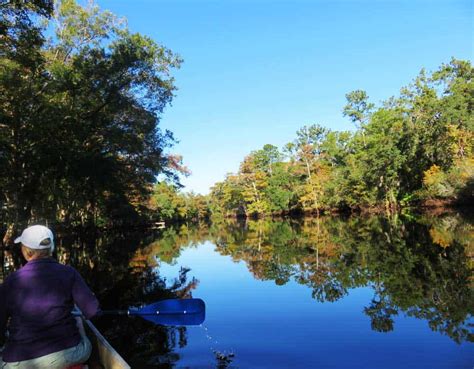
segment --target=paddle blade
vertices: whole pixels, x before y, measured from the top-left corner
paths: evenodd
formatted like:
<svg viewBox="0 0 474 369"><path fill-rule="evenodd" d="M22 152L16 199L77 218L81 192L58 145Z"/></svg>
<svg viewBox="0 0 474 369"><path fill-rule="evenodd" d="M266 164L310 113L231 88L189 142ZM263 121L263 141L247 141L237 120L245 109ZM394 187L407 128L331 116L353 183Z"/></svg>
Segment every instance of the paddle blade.
<svg viewBox="0 0 474 369"><path fill-rule="evenodd" d="M199 325L203 323L205 319L205 304L203 300L199 299L171 299L157 302L140 308L130 309L129 311L130 315L137 315L156 324L165 325L181 326L182 325Z"/></svg>

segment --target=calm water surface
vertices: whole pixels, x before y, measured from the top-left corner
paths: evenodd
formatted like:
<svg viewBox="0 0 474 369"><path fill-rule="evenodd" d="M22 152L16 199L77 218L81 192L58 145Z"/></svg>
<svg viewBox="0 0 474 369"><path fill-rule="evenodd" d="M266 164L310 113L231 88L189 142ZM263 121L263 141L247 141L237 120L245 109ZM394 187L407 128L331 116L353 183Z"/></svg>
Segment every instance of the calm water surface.
<svg viewBox="0 0 474 369"><path fill-rule="evenodd" d="M472 314L474 306L472 287L473 228L469 223L452 216L441 219L422 219L418 222L376 218L343 220L331 218L301 222L265 221L216 226L209 229L194 230L184 227L180 230L168 230L161 239L155 241L145 251L157 261L156 271L170 282L182 267L191 269L188 275L199 280L191 294L207 302L207 318L203 328L187 328L187 345L173 351L179 355L175 368L206 368L215 365L215 352L231 355L227 364L223 361L221 367L252 368L474 368L473 323Z"/></svg>
<svg viewBox="0 0 474 369"><path fill-rule="evenodd" d="M255 221L169 228L163 231L101 232L86 235L58 230L58 258L77 267L97 294L104 308L120 308L177 296L202 298L207 304L207 317L202 327L170 328L156 326L139 318L107 318L95 322L112 344L136 368L152 369L185 368L238 368L242 369L277 368L351 368L378 369L383 368L474 369L474 278L474 228L472 220L455 215L441 217L397 218L327 218L298 221Z"/></svg>

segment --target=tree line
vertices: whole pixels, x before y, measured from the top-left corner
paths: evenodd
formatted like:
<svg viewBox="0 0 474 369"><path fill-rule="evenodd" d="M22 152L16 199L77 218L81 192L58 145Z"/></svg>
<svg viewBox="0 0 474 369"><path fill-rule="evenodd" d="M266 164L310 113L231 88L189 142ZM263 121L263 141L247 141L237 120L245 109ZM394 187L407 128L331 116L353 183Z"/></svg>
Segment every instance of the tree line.
<svg viewBox="0 0 474 369"><path fill-rule="evenodd" d="M224 180L215 184L209 198L210 210L212 214L223 216L256 216L276 214L307 213L318 214L325 211L360 210L395 212L406 206L415 206L439 200L461 203L472 202L474 186L474 114L474 70L468 61L453 59L431 74L423 70L409 86L402 88L399 97L392 97L377 107L369 101L366 91L356 90L346 95L347 101L342 113L356 125L356 131L333 131L319 124L307 125L298 130L295 138L281 149L271 144L264 145L262 149L254 151L244 158L237 173L228 174Z"/></svg>
<svg viewBox="0 0 474 369"><path fill-rule="evenodd" d="M37 0L26 2L13 0L0 4L0 169L0 219L9 236L13 224L44 220L76 224L118 224L146 219L183 220L235 216L260 216L280 214L315 214L337 210L385 210L391 212L407 206L442 200L472 202L474 185L473 132L474 83L471 62L453 59L433 73L422 71L410 85L402 89L399 97L390 98L378 107L370 102L366 92L358 90L348 94L343 113L355 124L356 130L337 132L318 124L307 125L298 130L294 139L282 148L269 144L245 157L237 173L231 173L221 182L216 183L208 196L180 192L178 174L187 172L180 156L167 153L175 141L172 133L159 127L159 121L164 109L172 100L176 90L172 73L182 62L180 56L146 36L131 32L123 19L90 3L83 7L74 0Z"/></svg>
<svg viewBox="0 0 474 369"><path fill-rule="evenodd" d="M246 217L297 214L319 214L325 212L343 211L396 212L410 207L472 204L474 193L474 70L469 61L452 59L448 64L443 64L433 74L422 70L412 83L401 89L400 96L390 98L377 107L371 102L365 91L357 90L347 94L343 113L355 126L354 131L333 131L320 124L307 125L298 130L294 139L281 148L268 144L244 157L237 173L229 173L224 180L215 184L207 196L183 193L174 185L163 182L156 185L150 202L152 211L165 220L203 219L241 216Z"/></svg>
<svg viewBox="0 0 474 369"><path fill-rule="evenodd" d="M0 214L3 227L34 221L57 221L72 224L99 224L140 218L147 209L146 205L158 173L172 179L182 170L181 157L166 153L174 142L173 133L159 128L159 121L165 107L171 102L176 89L172 73L183 62L178 55L144 35L130 32L124 20L107 11L101 11L92 1L83 7L74 0L44 0L22 1L13 0L0 3L0 169Z"/></svg>

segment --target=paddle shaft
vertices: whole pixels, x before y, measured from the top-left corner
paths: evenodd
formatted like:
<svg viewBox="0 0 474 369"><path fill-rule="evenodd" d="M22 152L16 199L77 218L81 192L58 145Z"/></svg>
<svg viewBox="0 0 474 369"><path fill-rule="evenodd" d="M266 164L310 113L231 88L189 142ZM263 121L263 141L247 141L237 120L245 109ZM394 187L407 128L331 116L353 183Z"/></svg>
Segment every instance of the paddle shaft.
<svg viewBox="0 0 474 369"><path fill-rule="evenodd" d="M205 319L205 303L200 299L170 299L166 300L162 300L142 307L131 307L126 310L106 310L100 311L98 315L133 316L139 316L146 320L158 325L176 326L191 325L200 325ZM82 314L77 310L72 313L77 316Z"/></svg>
<svg viewBox="0 0 474 369"><path fill-rule="evenodd" d="M101 311L100 315L135 315L139 316L148 315L152 316L155 315L171 315L188 314L192 314L196 312L187 312L186 310L174 311L163 311L149 312L145 312L129 310L104 310L102 311Z"/></svg>

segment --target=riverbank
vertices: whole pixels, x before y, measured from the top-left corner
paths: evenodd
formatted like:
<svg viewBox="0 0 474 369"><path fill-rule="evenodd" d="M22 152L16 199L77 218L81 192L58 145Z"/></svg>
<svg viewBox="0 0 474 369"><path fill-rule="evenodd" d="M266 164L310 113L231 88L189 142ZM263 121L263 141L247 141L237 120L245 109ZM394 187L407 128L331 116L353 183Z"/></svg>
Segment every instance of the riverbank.
<svg viewBox="0 0 474 369"><path fill-rule="evenodd" d="M459 213L471 213L474 206L474 202L467 203L465 202L461 203L453 199L430 199L419 203L415 206L399 206L395 208L388 208L381 205L377 206L349 208L349 207L342 208L320 209L319 211L313 210L301 211L303 210L294 211L278 212L262 214L255 213L250 215L244 213L234 214L228 214L223 218L234 219L262 219L269 218L274 219L293 218L297 219L306 217L331 216L349 216L356 215L368 216L373 215L390 216L402 214L424 214L439 215Z"/></svg>

